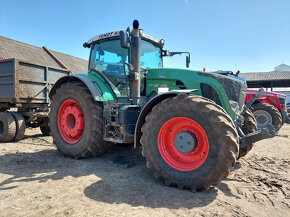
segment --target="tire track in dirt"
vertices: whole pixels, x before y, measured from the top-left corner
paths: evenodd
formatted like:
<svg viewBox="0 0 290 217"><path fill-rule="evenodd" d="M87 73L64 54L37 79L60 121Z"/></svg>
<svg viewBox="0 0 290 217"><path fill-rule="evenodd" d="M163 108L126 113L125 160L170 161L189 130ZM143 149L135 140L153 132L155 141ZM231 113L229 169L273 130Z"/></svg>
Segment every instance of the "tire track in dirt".
<svg viewBox="0 0 290 217"><path fill-rule="evenodd" d="M287 159L262 157L254 154L250 157L244 159L240 159L241 168L234 172L234 178L243 181L247 185L243 187L239 186L235 186L237 193L252 202L256 202L265 207L271 206L275 207L279 207L282 209L289 209L290 207L289 203L290 195L290 191L289 187L290 179L288 173L290 169L290 161ZM282 196L284 200L280 200Z"/></svg>

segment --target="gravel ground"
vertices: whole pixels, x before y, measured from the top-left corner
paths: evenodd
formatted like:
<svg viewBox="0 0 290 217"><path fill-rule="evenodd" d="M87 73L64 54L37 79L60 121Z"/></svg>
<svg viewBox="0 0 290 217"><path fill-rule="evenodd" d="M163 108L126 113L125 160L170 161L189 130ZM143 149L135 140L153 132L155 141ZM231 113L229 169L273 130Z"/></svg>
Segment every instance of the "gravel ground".
<svg viewBox="0 0 290 217"><path fill-rule="evenodd" d="M152 172L146 167L146 163L139 150L133 150L132 146L126 145L116 145L108 152L101 157L85 160L75 160L63 157L56 149L52 142L52 138L42 136L39 129L27 130L25 138L21 141L13 143L0 143L0 216L148 216L284 216L290 216L290 137L290 125L285 124L281 129L279 135L274 138L258 142L249 154L238 161L234 171L217 187L213 187L206 191L194 193L187 190L179 190L173 187L168 187L154 178ZM123 156L135 165L128 168L110 163L116 156Z"/></svg>

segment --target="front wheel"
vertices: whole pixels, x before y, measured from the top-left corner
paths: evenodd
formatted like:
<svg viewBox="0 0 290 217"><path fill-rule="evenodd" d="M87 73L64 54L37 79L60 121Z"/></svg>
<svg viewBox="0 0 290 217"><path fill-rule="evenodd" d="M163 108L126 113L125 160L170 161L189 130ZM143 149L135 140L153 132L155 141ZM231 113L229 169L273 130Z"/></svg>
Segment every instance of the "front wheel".
<svg viewBox="0 0 290 217"><path fill-rule="evenodd" d="M51 110L49 114L50 120L51 134L59 151L66 156L77 158L86 158L102 154L108 148L110 143L103 141L103 108L101 103L95 102L89 90L81 83L66 83L56 90L56 92L52 99Z"/></svg>
<svg viewBox="0 0 290 217"><path fill-rule="evenodd" d="M143 146L143 154L147 160L147 166L151 168L154 172L155 177L160 177L168 185L174 185L181 189L188 188L194 191L201 189L206 189L212 185L218 185L223 178L227 177L231 169L235 164L239 150L238 141L238 135L232 120L224 111L220 106L202 97L187 95L182 95L169 98L156 105L148 115L142 129L141 143Z"/></svg>

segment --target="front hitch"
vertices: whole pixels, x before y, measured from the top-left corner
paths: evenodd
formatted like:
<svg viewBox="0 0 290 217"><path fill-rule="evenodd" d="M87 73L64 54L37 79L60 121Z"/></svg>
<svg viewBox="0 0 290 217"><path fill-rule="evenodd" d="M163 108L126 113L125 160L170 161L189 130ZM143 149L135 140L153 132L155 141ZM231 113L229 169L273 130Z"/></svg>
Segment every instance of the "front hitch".
<svg viewBox="0 0 290 217"><path fill-rule="evenodd" d="M258 98L264 94L264 90L265 89L261 88L259 90L253 98L248 102L247 102L245 106L248 108L250 108Z"/></svg>
<svg viewBox="0 0 290 217"><path fill-rule="evenodd" d="M274 127L272 124L268 124L267 127L268 128L261 129L243 136L241 137L240 142L240 148L246 148L248 145L264 139L272 138L276 136L276 132Z"/></svg>

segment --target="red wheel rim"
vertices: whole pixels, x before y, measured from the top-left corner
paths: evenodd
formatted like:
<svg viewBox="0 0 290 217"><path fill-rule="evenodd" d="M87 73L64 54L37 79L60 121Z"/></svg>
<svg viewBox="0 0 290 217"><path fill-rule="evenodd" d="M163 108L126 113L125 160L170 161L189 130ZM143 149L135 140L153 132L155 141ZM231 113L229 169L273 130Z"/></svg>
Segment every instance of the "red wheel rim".
<svg viewBox="0 0 290 217"><path fill-rule="evenodd" d="M64 101L60 107L58 114L58 126L60 134L64 140L68 143L73 144L77 143L81 138L84 130L84 122L85 124L83 112L81 107L76 101L72 99L67 99L69 100Z"/></svg>
<svg viewBox="0 0 290 217"><path fill-rule="evenodd" d="M203 128L199 124L193 120L189 118L181 117L177 117L169 120L162 126L159 132L158 137L158 145L159 151L162 157L166 163L175 169L181 171L190 171L194 170L198 168L204 163L207 158L209 151L209 143L207 135Z"/></svg>

